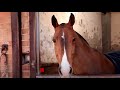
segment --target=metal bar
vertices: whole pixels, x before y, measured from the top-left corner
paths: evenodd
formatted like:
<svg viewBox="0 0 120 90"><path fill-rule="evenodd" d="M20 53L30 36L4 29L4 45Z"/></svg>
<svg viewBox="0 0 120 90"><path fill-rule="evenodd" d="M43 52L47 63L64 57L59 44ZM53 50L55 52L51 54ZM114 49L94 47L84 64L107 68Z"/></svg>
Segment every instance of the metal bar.
<svg viewBox="0 0 120 90"><path fill-rule="evenodd" d="M40 65L40 32L39 34L40 29L39 24L40 26L39 19L39 12L36 12L36 49L37 59L36 57L37 61L37 75L40 75L40 69L39 71Z"/></svg>

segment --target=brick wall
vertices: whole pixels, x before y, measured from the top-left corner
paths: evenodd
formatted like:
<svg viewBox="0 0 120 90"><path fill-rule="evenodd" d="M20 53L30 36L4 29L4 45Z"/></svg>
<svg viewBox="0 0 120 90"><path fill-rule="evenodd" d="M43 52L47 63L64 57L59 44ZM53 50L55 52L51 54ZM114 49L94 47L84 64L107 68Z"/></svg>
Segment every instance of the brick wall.
<svg viewBox="0 0 120 90"><path fill-rule="evenodd" d="M8 59L8 67L9 77L12 77L12 42L11 29L11 17L10 12L0 12L0 49L2 45L2 44L7 43L9 45L8 48L8 53L7 51ZM1 53L1 48L0 51Z"/></svg>
<svg viewBox="0 0 120 90"><path fill-rule="evenodd" d="M1 49L1 45L5 43L8 43L9 47L8 45L8 53L7 51L8 59L8 66L9 78L12 78L12 41L11 26L11 12L0 12L0 47ZM22 12L22 51L25 52L29 51L30 50L29 47L29 12ZM24 66L23 64L23 71L22 69L23 73L23 77L25 78L29 78L30 74L29 69L29 67L30 69L29 64L25 64Z"/></svg>
<svg viewBox="0 0 120 90"><path fill-rule="evenodd" d="M29 35L29 12L22 12L22 50L23 52L27 52L30 51L30 48L29 45L30 47L29 43L30 45L29 38L30 38ZM29 78L30 74L30 70L28 69L30 69L30 65L28 64L26 64L22 66L23 70L22 71L23 78Z"/></svg>

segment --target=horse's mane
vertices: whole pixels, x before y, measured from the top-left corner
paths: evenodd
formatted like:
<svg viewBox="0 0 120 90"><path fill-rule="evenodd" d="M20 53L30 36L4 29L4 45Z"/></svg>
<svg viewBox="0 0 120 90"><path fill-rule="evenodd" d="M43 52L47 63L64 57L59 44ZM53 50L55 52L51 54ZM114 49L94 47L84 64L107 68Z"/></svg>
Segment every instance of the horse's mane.
<svg viewBox="0 0 120 90"><path fill-rule="evenodd" d="M77 32L75 30L76 34L80 37L79 38L83 40L89 45L87 41Z"/></svg>

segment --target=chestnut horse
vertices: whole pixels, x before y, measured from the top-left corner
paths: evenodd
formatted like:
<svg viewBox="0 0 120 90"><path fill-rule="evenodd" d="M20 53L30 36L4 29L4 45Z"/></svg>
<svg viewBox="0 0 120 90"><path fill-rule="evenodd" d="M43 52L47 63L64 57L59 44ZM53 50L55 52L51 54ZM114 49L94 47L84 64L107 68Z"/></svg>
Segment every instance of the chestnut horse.
<svg viewBox="0 0 120 90"><path fill-rule="evenodd" d="M95 49L91 48L90 46L84 38L73 29L73 26L75 22L75 18L73 14L71 12L68 23L66 23L58 24L58 22L55 16L53 15L51 19L51 22L55 30L54 36L53 39L55 50L56 57L58 61L59 65L59 72L60 76L64 77L68 77L72 74L79 75L90 75L107 74L111 74L115 73L115 67L113 63L103 54Z"/></svg>

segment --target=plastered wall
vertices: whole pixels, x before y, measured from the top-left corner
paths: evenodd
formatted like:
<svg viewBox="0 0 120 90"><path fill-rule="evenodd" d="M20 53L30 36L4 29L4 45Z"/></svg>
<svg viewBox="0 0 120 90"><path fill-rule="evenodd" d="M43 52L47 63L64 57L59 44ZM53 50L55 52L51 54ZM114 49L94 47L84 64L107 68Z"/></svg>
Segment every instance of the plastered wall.
<svg viewBox="0 0 120 90"><path fill-rule="evenodd" d="M111 12L111 48L112 52L114 50L120 50L120 12Z"/></svg>

